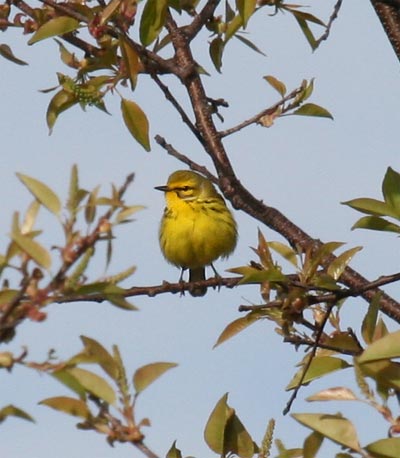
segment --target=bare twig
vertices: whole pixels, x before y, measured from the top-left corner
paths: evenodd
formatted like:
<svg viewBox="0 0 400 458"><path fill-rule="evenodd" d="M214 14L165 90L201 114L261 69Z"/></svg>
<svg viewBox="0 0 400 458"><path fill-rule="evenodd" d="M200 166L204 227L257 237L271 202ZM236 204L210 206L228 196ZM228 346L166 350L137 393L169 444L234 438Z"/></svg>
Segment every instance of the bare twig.
<svg viewBox="0 0 400 458"><path fill-rule="evenodd" d="M215 184L218 184L218 179L213 175L209 171L205 166L201 166L195 162L185 155L177 151L172 145L168 144L164 138L157 134L155 137L156 142L168 152L172 156L176 158L187 165L193 170L199 172Z"/></svg>
<svg viewBox="0 0 400 458"><path fill-rule="evenodd" d="M172 94L168 87L165 85L155 73L151 73L150 76L156 83L159 87L163 93L166 99L170 102L180 115L184 123L188 126L191 131L195 136L201 143L201 137L198 131L183 108L177 100Z"/></svg>
<svg viewBox="0 0 400 458"><path fill-rule="evenodd" d="M341 7L343 2L343 0L338 0L335 5L333 9L333 11L330 17L325 31L317 41L316 39L315 46L317 47L319 46L321 42L328 39L333 23L337 18Z"/></svg>
<svg viewBox="0 0 400 458"><path fill-rule="evenodd" d="M302 386L304 380L315 356L318 349L323 332L325 327L327 323L334 304L329 304L324 316L316 334L315 341L309 354L309 357L303 368L303 371L297 385L294 389L283 411L283 414L286 415L290 410L293 403L296 398L298 393Z"/></svg>

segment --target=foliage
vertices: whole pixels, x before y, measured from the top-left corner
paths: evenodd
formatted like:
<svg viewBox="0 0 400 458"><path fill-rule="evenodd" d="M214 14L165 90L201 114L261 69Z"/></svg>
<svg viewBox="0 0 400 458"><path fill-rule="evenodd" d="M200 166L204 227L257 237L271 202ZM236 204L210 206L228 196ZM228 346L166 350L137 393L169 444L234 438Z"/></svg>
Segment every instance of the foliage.
<svg viewBox="0 0 400 458"><path fill-rule="evenodd" d="M22 0L0 4L0 27L3 32L14 26L30 37L27 43L38 47L43 40L55 39L62 63L68 67L69 74L57 73L58 85L42 92L54 92L48 106L46 120L50 133L63 112L76 105L84 109L93 106L107 114L106 97L119 96L122 119L133 138L148 152L151 148L149 119L138 102L122 95L128 88L134 95L141 75L148 76L180 115L183 123L200 142L213 161L219 180L210 172L178 152L161 137L155 139L166 150L219 185L224 196L256 220L278 231L289 243L267 241L260 230L254 259L246 265L230 269L236 278L206 280L204 286L258 284L263 303L239 307L246 314L226 325L214 346L221 345L258 322L272 321L283 341L307 349L286 389L292 393L285 410L286 414L302 386L342 371L353 372L360 394L344 386L329 387L309 397L308 402L349 401L363 403L380 414L387 425L389 436L364 445L359 442L356 426L341 413L292 413L293 420L312 431L298 448L287 449L281 440L275 441L278 457L315 457L326 439L341 447L340 457L398 457L400 421L392 411L392 402L400 387L400 333L388 331L381 312L400 322L400 305L376 288L400 279L399 273L367 283L348 266L361 247L353 247L335 254L344 244L334 241L323 243L311 239L285 217L250 194L237 178L223 144L223 139L253 124L271 128L278 118L293 115L334 119L327 109L309 101L314 89L314 80L304 80L292 92L274 75L264 75L264 79L279 95L278 102L223 132L215 128L214 117L223 118L220 112L228 103L208 96L201 77L211 63L217 72L222 72L225 52L236 38L251 51L263 54L262 50L248 38L253 16L265 9L273 17L285 12L293 17L313 51L327 38L342 1L337 2L331 17L326 23L300 6L279 0L198 1L194 0L120 0L58 3L48 0L30 4ZM130 175L121 187L112 186L109 196L101 195L99 186L89 191L80 186L77 165L71 171L68 197L64 206L61 198L42 181L21 173L16 175L34 199L23 217L16 211L11 224L10 241L0 258L0 341L5 344L12 340L19 325L27 319L39 322L46 319L46 307L53 303L88 301L106 301L125 310L137 310L126 298L141 294L184 291L190 287L184 284L125 289L120 284L135 273L134 265L108 277L90 278L88 267L97 262L96 247L106 242L105 265L109 266L112 258L115 227L131 222L131 216L143 207L125 204L124 193L134 177ZM157 458L144 442L143 428L151 425L148 419L136 420L136 401L148 387L176 364L169 362L153 362L137 369L130 381L117 345L109 351L94 339L82 336L83 350L64 361L56 360L52 351L43 363L28 360L28 350L17 356L9 351L0 352L0 368L11 373L18 366L46 373L72 391L73 396L59 395L42 400L41 404L79 419L78 428L104 434L110 446L117 442L132 444L149 458ZM204 431L204 438L211 451L223 457L238 456L242 458L271 456L275 421L270 420L262 441L257 444L224 394L211 412ZM382 185L383 201L366 198L353 199L345 204L368 215L360 219L353 227L400 233L400 225L386 219L400 220L400 174L389 167ZM63 244L52 251L42 240L42 230L36 228L38 213L44 210L49 212L63 234ZM370 304L358 331L342 324L342 311L354 297L363 296ZM190 100L192 111L186 110L162 79L166 74L182 84ZM0 422L13 416L32 421L30 414L13 405L0 408ZM191 42L197 37L208 51L210 62L198 62L192 53ZM0 44L0 55L19 65L25 65L6 44ZM174 442L167 454L167 458L179 458L183 455ZM283 258L282 265L274 258L273 251ZM86 369L90 363L96 370Z"/></svg>

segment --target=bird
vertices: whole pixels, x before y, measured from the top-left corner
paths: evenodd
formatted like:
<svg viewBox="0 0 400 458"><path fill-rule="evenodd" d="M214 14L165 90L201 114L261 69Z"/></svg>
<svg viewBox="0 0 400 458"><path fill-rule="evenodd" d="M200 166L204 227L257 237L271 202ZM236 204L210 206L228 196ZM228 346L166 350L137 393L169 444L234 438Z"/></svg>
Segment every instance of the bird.
<svg viewBox="0 0 400 458"><path fill-rule="evenodd" d="M219 258L226 258L234 251L237 241L237 226L234 218L223 198L216 190L212 182L198 173L190 170L177 170L170 175L166 185L156 186L155 189L164 192L166 204L159 228L159 240L161 251L168 262L182 269L179 281L182 281L184 271L189 268L189 281L194 282L205 280L205 267L211 265L216 276L219 276L212 263ZM193 287L189 291L192 296L204 296L207 290L205 286L200 287Z"/></svg>

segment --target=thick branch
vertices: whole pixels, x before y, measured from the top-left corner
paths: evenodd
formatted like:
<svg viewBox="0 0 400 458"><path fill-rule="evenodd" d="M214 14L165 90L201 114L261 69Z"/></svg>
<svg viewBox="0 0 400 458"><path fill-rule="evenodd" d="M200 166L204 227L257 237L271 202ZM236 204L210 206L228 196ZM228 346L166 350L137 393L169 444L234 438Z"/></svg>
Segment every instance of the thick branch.
<svg viewBox="0 0 400 458"><path fill-rule="evenodd" d="M398 0L370 0L377 14L397 56L400 61L400 5Z"/></svg>

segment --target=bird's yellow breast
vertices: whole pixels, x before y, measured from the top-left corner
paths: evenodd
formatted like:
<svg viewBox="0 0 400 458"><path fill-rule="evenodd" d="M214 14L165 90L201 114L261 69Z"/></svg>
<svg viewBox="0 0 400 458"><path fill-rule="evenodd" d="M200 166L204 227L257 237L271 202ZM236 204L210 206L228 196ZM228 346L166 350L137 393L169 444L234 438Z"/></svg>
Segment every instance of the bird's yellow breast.
<svg viewBox="0 0 400 458"><path fill-rule="evenodd" d="M236 224L229 210L220 196L205 198L198 198L191 200L183 200L174 192L168 192L166 196L167 204L160 226L160 245L166 259L173 264L186 268L196 268L208 265L218 258L228 256L235 248L237 236Z"/></svg>

